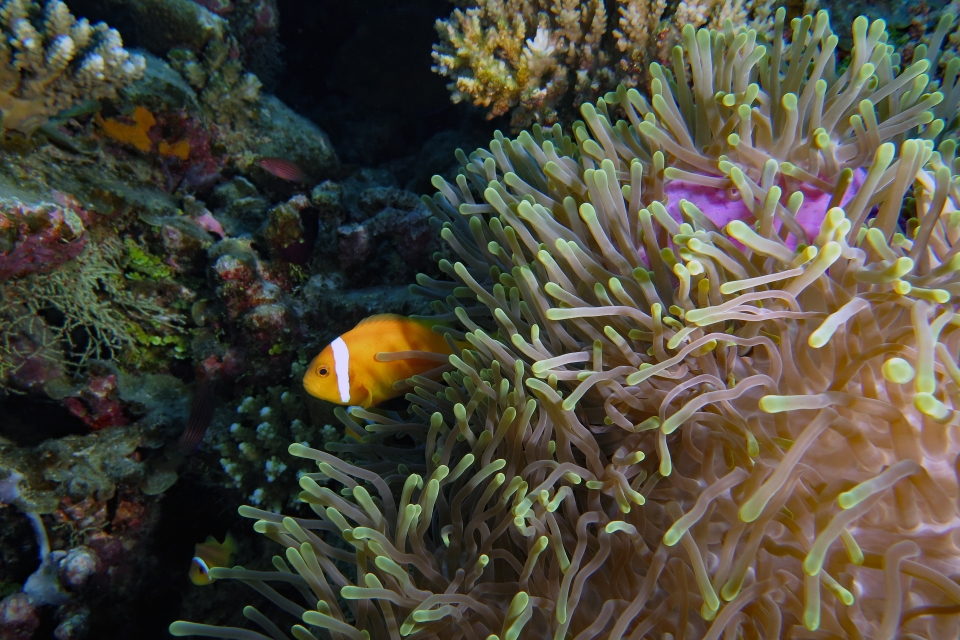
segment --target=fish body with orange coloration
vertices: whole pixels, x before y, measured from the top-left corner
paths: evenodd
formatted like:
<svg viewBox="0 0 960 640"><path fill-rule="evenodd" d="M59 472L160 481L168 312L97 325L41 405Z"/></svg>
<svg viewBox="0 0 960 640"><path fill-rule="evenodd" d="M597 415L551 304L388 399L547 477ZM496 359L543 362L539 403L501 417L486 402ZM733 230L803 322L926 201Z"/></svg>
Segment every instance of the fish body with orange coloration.
<svg viewBox="0 0 960 640"><path fill-rule="evenodd" d="M427 352L448 357L452 352L444 336L433 331L431 323L396 315L385 314L370 317L336 339L312 360L304 376L303 383L307 392L318 398L342 405L356 405L367 408L406 393L393 388L394 383L425 373L443 364L442 358L421 358L411 357L386 361L377 358L377 354L396 354L400 352Z"/></svg>
<svg viewBox="0 0 960 640"><path fill-rule="evenodd" d="M211 584L215 579L209 575L210 569L217 567L229 567L237 544L229 532L222 543L218 542L213 536L208 536L204 543L200 543L195 546L195 555L192 559L188 575L194 584L202 586Z"/></svg>

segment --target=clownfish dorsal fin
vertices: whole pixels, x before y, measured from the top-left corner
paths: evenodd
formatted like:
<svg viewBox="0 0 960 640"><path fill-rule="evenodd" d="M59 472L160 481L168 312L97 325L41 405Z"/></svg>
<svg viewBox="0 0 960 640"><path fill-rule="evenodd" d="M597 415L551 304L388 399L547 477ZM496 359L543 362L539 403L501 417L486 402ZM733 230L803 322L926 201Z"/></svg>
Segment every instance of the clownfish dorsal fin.
<svg viewBox="0 0 960 640"><path fill-rule="evenodd" d="M358 328L367 325L389 322L412 322L430 328L437 326L446 326L444 322L430 316L405 316L397 314L385 313L387 314L379 314L368 317L358 323L355 328Z"/></svg>
<svg viewBox="0 0 960 640"><path fill-rule="evenodd" d="M237 547L237 543L235 539L230 532L227 532L221 545L227 552L231 555L236 552Z"/></svg>
<svg viewBox="0 0 960 640"><path fill-rule="evenodd" d="M367 317L359 322L355 327L360 327L365 325L393 321L406 321L410 318L397 314L393 314L388 313L384 314L379 314Z"/></svg>

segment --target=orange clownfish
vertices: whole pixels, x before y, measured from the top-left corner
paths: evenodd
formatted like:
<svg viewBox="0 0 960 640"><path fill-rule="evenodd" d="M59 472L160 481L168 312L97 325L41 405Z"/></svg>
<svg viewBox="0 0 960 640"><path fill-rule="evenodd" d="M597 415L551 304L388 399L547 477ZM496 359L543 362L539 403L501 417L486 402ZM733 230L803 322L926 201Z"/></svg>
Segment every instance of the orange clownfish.
<svg viewBox="0 0 960 640"><path fill-rule="evenodd" d="M386 361L378 360L377 354L418 351L444 355L452 354L450 348L443 335L434 332L430 322L389 314L373 316L362 321L354 328L337 338L312 360L303 378L303 383L307 392L318 398L341 405L356 405L367 408L404 394L406 390L394 390L394 383L425 373L443 364L437 359L405 358Z"/></svg>
<svg viewBox="0 0 960 640"><path fill-rule="evenodd" d="M195 545L195 555L192 559L188 575L193 583L197 585L210 585L215 579L209 575L210 568L219 567L230 567L231 559L236 547L236 543L232 536L228 533L221 544L212 536L208 536L205 542Z"/></svg>

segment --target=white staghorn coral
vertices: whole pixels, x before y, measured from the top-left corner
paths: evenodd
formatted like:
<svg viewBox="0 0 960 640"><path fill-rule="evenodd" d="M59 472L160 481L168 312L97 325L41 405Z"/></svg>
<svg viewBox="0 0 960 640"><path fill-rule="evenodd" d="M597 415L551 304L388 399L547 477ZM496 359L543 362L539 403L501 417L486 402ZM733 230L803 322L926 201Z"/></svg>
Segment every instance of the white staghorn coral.
<svg viewBox="0 0 960 640"><path fill-rule="evenodd" d="M5 0L0 6L0 112L3 118L0 128L30 134L55 114L85 100L112 97L120 86L141 77L145 68L145 60L124 50L119 33L102 23L92 25L85 19L77 20L61 0L49 0L41 5L27 0Z"/></svg>

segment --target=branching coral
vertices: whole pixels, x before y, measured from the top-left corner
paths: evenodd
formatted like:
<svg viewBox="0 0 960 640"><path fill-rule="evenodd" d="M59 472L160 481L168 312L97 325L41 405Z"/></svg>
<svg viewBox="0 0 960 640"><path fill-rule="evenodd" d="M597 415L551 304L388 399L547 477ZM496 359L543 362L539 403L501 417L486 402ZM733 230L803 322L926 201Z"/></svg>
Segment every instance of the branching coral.
<svg viewBox="0 0 960 640"><path fill-rule="evenodd" d="M284 387L268 387L265 394L245 397L236 409L237 420L216 435L216 445L221 455L220 463L235 488L240 489L251 503L279 513L282 508L294 504L297 498L296 481L298 474L309 467L307 463L293 457L286 451L290 442L298 442L306 447L310 444L321 445L337 439L337 431L329 425L323 429L321 438L317 437L314 429L308 426L309 419L301 398L294 392Z"/></svg>
<svg viewBox="0 0 960 640"><path fill-rule="evenodd" d="M4 0L0 6L0 113L3 117L1 128L29 134L57 113L85 100L112 97L119 87L142 76L146 64L142 56L131 56L123 47L119 33L101 22L91 26L86 19L77 20L61 0L47 0L41 4L24 0Z"/></svg>
<svg viewBox="0 0 960 640"><path fill-rule="evenodd" d="M725 21L729 19L736 25L745 25L757 30L760 35L768 37L772 36L774 31L774 15L779 3L762 0L681 0L677 5L671 19L672 23L677 29L681 29L686 25L696 28L706 26L712 29L721 29ZM820 5L819 0L804 0L802 7L802 14L812 14Z"/></svg>
<svg viewBox="0 0 960 640"><path fill-rule="evenodd" d="M586 81L591 71L606 64L606 58L596 60L598 39L606 31L606 13L602 2L596 1L568 8L557 1L552 8L531 0L509 0L505 2L488 2L464 11L457 8L449 21L437 20L437 30L443 42L433 49L437 72L454 79L451 86L453 102L469 99L476 105L489 108L491 117L501 115L520 104L520 112L538 113L548 120L556 118L556 103L567 93L569 82L566 65L570 64L581 71ZM554 20L550 16L549 7L554 9Z"/></svg>
<svg viewBox="0 0 960 640"><path fill-rule="evenodd" d="M290 629L294 638L490 638L797 637L816 633L849 638L955 637L960 631L958 472L960 296L960 193L950 145L935 152L931 140L897 137L931 124L922 65L894 78L882 27L857 22L852 65L835 80L809 77L832 66L831 37L820 17L793 26L802 39L784 57L744 48L756 34L696 32L685 51L694 73L693 92L656 90L642 121L625 88L616 94L629 119L612 124L606 104L585 106L570 138L559 127L492 141L490 149L458 154L462 169L454 185L435 177L438 194L427 199L458 262L439 263L448 280L417 279L442 319L459 322L471 347L452 358L442 383L415 377L409 417L356 409L345 423L354 440L327 449L350 452L356 463L294 443L289 452L320 464L299 482L317 520L295 519L243 506L257 530L287 547L274 572L214 568L213 576L245 580L300 623ZM747 213L743 219L681 199L675 219L663 202L672 185L686 183L735 196ZM252 639L289 637L252 606L244 613L267 633L177 622L173 634ZM825 191L814 234L796 221L804 197L794 184ZM864 183L848 202L844 195L858 170ZM344 486L339 493L319 484L331 480ZM353 563L356 572L342 572L336 561Z"/></svg>
<svg viewBox="0 0 960 640"><path fill-rule="evenodd" d="M172 64L187 80L197 92L204 107L210 111L219 124L225 124L238 118L248 118L255 110L259 97L259 91L262 85L257 76L252 73L244 73L238 43L232 38L210 39L199 58L190 49L174 49L169 55Z"/></svg>
<svg viewBox="0 0 960 640"><path fill-rule="evenodd" d="M469 101L488 110L490 118L512 112L512 125L517 131L534 123L552 124L573 114L580 104L591 100L622 83L631 88L642 83L649 62L669 58L669 51L684 24L720 26L729 18L738 26L755 23L764 33L770 30L773 2L765 0L712 0L672 2L665 0L617 0L615 13L608 15L605 3L599 0L477 0L454 12L449 19L435 23L441 41L434 46L435 71L452 79L450 86L453 102ZM662 19L667 8L673 9L671 20Z"/></svg>

